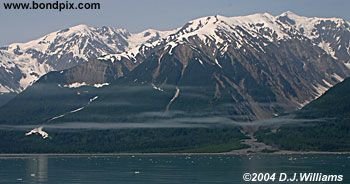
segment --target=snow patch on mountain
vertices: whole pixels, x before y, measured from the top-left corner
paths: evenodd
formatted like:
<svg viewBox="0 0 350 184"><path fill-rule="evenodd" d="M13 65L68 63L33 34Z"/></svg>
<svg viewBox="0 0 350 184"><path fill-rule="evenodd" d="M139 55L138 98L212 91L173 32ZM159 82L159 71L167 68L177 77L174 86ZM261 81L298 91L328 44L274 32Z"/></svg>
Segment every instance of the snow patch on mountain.
<svg viewBox="0 0 350 184"><path fill-rule="evenodd" d="M89 100L89 104L99 98L97 97L99 96L96 96L90 99Z"/></svg>
<svg viewBox="0 0 350 184"><path fill-rule="evenodd" d="M252 44L247 42L246 33L253 37L262 37L266 38L271 42L275 41L275 39L286 39L291 37L282 30L280 25L276 21L276 17L273 16L267 13L263 14L257 14L245 16L231 17L226 17L218 15L200 18L189 22L175 33L167 37L168 44L166 45L173 49L177 45L187 41L192 37L197 36L207 45L213 42L217 45L225 45L226 42L230 42L234 41L239 49L242 44ZM269 35L258 33L262 30L268 31L272 33Z"/></svg>
<svg viewBox="0 0 350 184"><path fill-rule="evenodd" d="M117 54L111 54L103 56L101 56L97 59L104 61L110 61L112 62L121 61L123 58L131 61L134 63L136 63L138 62L137 57L139 55L144 56L145 51L146 51L154 47L156 43L157 45L159 42L155 41L157 42L150 43L146 43L135 47L125 52Z"/></svg>
<svg viewBox="0 0 350 184"><path fill-rule="evenodd" d="M48 123L52 121L66 116L66 115L78 112L82 110L86 107L88 106L94 101L98 99L98 96L96 96L94 97L89 99L88 103L85 106L77 108L77 109L72 110L68 112L66 112L60 115L56 116L52 118L45 122Z"/></svg>
<svg viewBox="0 0 350 184"><path fill-rule="evenodd" d="M110 83L102 83L100 84L94 84L93 86L96 88L100 88L106 86L110 85L108 84Z"/></svg>
<svg viewBox="0 0 350 184"><path fill-rule="evenodd" d="M52 71L52 67L47 64L41 64L35 61L36 60L26 59L22 59L20 56L18 61L16 61L16 64L23 73L23 76L19 82L22 90L26 89L27 87L31 85L38 79L45 74L50 71Z"/></svg>
<svg viewBox="0 0 350 184"><path fill-rule="evenodd" d="M317 95L316 93L316 98L315 99L319 97L325 93L329 88L330 87L326 87L322 85L318 84L319 85L314 86L314 90L315 88Z"/></svg>
<svg viewBox="0 0 350 184"><path fill-rule="evenodd" d="M69 88L78 88L83 86L87 86L89 85L84 82L80 83L81 82L76 82L74 83L64 85L64 87Z"/></svg>
<svg viewBox="0 0 350 184"><path fill-rule="evenodd" d="M151 86L152 84L153 89L163 92L164 90L162 88L158 87L154 84L152 82Z"/></svg>
<svg viewBox="0 0 350 184"><path fill-rule="evenodd" d="M65 116L64 114L60 115L54 117L49 120L50 121L61 118Z"/></svg>
<svg viewBox="0 0 350 184"><path fill-rule="evenodd" d="M149 29L142 32L133 34L124 29L118 29L110 27L101 27L97 28L84 25L79 25L51 33L40 38L26 43L14 43L0 50L0 69L5 70L9 79L14 78L14 83L19 84L19 87L13 87L17 85L6 85L1 82L1 90L5 92L13 91L19 92L25 89L46 73L53 71L69 68L93 58L97 58L101 60L116 62L124 59L129 60L136 64L140 63L139 56L144 56L146 52L157 46L162 45L169 54L173 54L174 48L181 44L187 44L191 46L192 39L199 38L202 43L214 49L213 54L219 53L222 55L231 47L246 53L246 46L261 52L265 52L264 48L271 43L279 45L279 41L290 39L297 37L300 39L309 39L335 59L339 60L339 55L349 55L345 57L350 57L350 42L340 34L343 30L350 32L349 24L345 20L338 18L311 18L300 16L292 12L285 12L278 16L274 16L268 13L263 13L244 16L231 17L227 17L219 15L199 18L191 21L179 28L168 31L158 31L153 29ZM338 31L334 38L323 39L323 36L328 34L328 31ZM20 74L14 72L18 67ZM331 41L336 40L337 44ZM344 63L349 62L348 58ZM342 54L337 54L342 50Z"/></svg>
<svg viewBox="0 0 350 184"><path fill-rule="evenodd" d="M180 93L180 89L177 87L176 86L176 91L174 95L167 105L166 108L165 112L166 111L169 111L170 107L175 100L176 100Z"/></svg>
<svg viewBox="0 0 350 184"><path fill-rule="evenodd" d="M80 108L70 111L70 113L75 113L84 109L86 107L80 107Z"/></svg>
<svg viewBox="0 0 350 184"><path fill-rule="evenodd" d="M0 93L6 93L13 92L9 87L5 86L4 86L0 84Z"/></svg>
<svg viewBox="0 0 350 184"><path fill-rule="evenodd" d="M321 42L317 45L321 48L335 59L339 59L335 56L335 52L331 46L330 48L330 43L328 43L324 41Z"/></svg>
<svg viewBox="0 0 350 184"><path fill-rule="evenodd" d="M326 84L328 88L332 87L333 85L328 82L327 81L323 79L322 81Z"/></svg>
<svg viewBox="0 0 350 184"><path fill-rule="evenodd" d="M108 84L110 83L99 83L91 85L88 84L84 82L73 82L75 83L67 84L63 85L63 87L68 88L77 88L85 86L95 87L96 88L100 88L106 86L110 85ZM59 86L61 86L60 84Z"/></svg>
<svg viewBox="0 0 350 184"><path fill-rule="evenodd" d="M341 82L345 79L344 78L335 73L331 75L333 76L331 77L333 77L337 80L339 81L337 82Z"/></svg>
<svg viewBox="0 0 350 184"><path fill-rule="evenodd" d="M34 135L38 135L42 137L44 139L48 138L49 136L49 134L47 132L43 131L43 127L37 127L39 128L35 128L25 134L27 136Z"/></svg>
<svg viewBox="0 0 350 184"><path fill-rule="evenodd" d="M110 27L92 27L85 25L79 25L50 33L38 39L33 40L26 43L14 43L0 49L0 69L3 68L6 70L6 77L13 80L12 83L19 83L19 87L13 87L9 90L1 90L5 92L10 91L20 92L32 84L42 76L48 72L66 69L100 56L110 54L119 54L130 51L124 56L130 58L135 57L139 51L135 47L146 49L141 44L151 43L173 32L171 31L165 31L147 30L141 33L133 34L124 29L118 29ZM16 73L12 71L17 68L21 71Z"/></svg>
<svg viewBox="0 0 350 184"><path fill-rule="evenodd" d="M345 63L345 66L350 69L350 61L349 63Z"/></svg>
<svg viewBox="0 0 350 184"><path fill-rule="evenodd" d="M26 43L15 43L8 46L8 50L14 52L12 53L20 52L24 54L29 51L34 50L41 53L46 54L49 56L56 55L62 56L66 53L72 53L74 58L76 57L85 59L85 60L89 59L86 56L86 52L88 52L87 46L90 42L95 41L108 47L108 51L109 50L116 52L120 52L125 51L117 48L116 43L112 40L105 34L101 34L103 28L98 28L90 27L86 25L78 25L73 27L51 33L40 38ZM116 29L110 28L110 34L119 34L125 30L120 29ZM107 52L104 53L107 54Z"/></svg>
<svg viewBox="0 0 350 184"><path fill-rule="evenodd" d="M165 31L160 31L152 29L148 29L139 33L131 34L131 35L128 39L129 47L127 48L131 49L140 46L141 44L150 43L154 42L162 38L164 38L171 34L175 32L177 30Z"/></svg>

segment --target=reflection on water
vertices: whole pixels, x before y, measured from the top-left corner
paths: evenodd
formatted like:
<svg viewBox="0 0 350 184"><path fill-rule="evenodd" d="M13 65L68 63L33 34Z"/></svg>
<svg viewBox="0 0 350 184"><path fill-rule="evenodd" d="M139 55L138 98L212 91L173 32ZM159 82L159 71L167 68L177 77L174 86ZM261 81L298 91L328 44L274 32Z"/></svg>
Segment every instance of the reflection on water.
<svg viewBox="0 0 350 184"><path fill-rule="evenodd" d="M30 176L27 179L36 183L42 183L47 181L48 175L48 156L46 155L37 155L36 157L30 158L26 160L26 170L27 176Z"/></svg>
<svg viewBox="0 0 350 184"><path fill-rule="evenodd" d="M288 173L301 172L314 173L339 174L344 175L345 183L350 183L349 179L350 173L350 155L252 155L246 156L224 155L161 155L109 156L49 156L45 155L23 156L0 156L0 183L23 183L34 184L38 183L49 184L75 183L108 184L120 183L125 184L185 184L189 183L194 184L228 184L245 183L242 179L242 175L247 172L281 173L282 172Z"/></svg>

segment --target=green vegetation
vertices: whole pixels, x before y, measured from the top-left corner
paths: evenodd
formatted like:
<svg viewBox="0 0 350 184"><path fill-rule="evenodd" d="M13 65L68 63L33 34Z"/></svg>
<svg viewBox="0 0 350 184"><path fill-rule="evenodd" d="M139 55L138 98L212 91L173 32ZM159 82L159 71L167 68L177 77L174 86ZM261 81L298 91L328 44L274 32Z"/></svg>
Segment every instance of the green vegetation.
<svg viewBox="0 0 350 184"><path fill-rule="evenodd" d="M16 96L16 93L5 93L1 94L0 92L0 108L2 105L6 105L5 104Z"/></svg>
<svg viewBox="0 0 350 184"><path fill-rule="evenodd" d="M0 135L3 139L0 142L0 153L111 153L134 152L181 152L193 149L193 152L218 152L229 151L235 149L243 148L244 145L240 145L240 140L246 138L237 128L229 127L224 127L220 128L177 128L143 129L127 129L105 130L87 130L65 131L47 130L50 136L47 140L37 136L25 136L23 131L9 131L1 130Z"/></svg>
<svg viewBox="0 0 350 184"><path fill-rule="evenodd" d="M256 135L258 140L270 145L274 145L284 150L311 151L350 151L350 127L347 120L334 120L332 121L324 122L306 123L302 125L287 126L283 126L278 129L275 133L268 129L260 130Z"/></svg>
<svg viewBox="0 0 350 184"><path fill-rule="evenodd" d="M337 118L339 119L350 118L350 77L342 82L336 85L330 89L323 95L306 106L301 110L297 112L297 118L306 118L310 119L315 118Z"/></svg>
<svg viewBox="0 0 350 184"><path fill-rule="evenodd" d="M250 147L249 146L242 144L241 144L239 139L235 139L237 140L232 140L232 141L228 143L218 144L205 145L198 147L190 149L184 150L179 151L179 152L186 153L215 153L228 152L233 150L237 150L242 149Z"/></svg>
<svg viewBox="0 0 350 184"><path fill-rule="evenodd" d="M268 144L277 146L281 149L289 150L312 151L350 151L350 123L349 125L350 117L350 77L332 88L319 98L295 113L296 117L301 121L308 120L301 124L286 125L282 126L275 132L273 132L269 129L264 129L257 132L256 135L259 141L262 141ZM309 119L315 120L310 123Z"/></svg>

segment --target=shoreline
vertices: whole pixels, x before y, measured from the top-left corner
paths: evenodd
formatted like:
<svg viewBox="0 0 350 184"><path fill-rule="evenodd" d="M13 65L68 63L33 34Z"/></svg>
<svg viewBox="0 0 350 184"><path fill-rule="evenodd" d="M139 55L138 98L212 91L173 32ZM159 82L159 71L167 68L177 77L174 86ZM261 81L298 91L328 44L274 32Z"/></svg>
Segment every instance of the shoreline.
<svg viewBox="0 0 350 184"><path fill-rule="evenodd" d="M328 151L299 151L285 150L281 150L276 147L271 146L257 140L254 135L254 130L253 132L246 129L242 129L241 132L248 137L245 139L241 140L241 143L249 147L241 149L228 151L224 152L126 152L98 153L100 152L92 153L0 153L0 160L2 156L3 157L11 158L19 157L42 156L64 156L68 157L71 156L106 156L193 156L207 156L238 156L271 155L350 155L350 151L334 151L336 152Z"/></svg>
<svg viewBox="0 0 350 184"><path fill-rule="evenodd" d="M333 152L311 151L294 151L282 150L271 153L262 153L264 152L250 153L244 154L237 152L238 153L234 152L240 150L234 150L236 151L217 153L170 153L172 152L166 153L1 153L0 156L0 160L1 158L2 157L34 156L193 156L206 156L204 155L213 156L223 156L221 155L228 156L243 156L266 155L350 155L350 152Z"/></svg>

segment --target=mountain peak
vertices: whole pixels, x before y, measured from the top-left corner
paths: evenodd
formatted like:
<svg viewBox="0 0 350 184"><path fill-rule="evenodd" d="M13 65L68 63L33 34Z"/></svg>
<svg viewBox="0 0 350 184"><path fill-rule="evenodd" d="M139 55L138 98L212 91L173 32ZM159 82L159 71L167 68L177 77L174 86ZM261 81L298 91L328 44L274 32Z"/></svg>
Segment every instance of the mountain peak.
<svg viewBox="0 0 350 184"><path fill-rule="evenodd" d="M87 25L83 24L79 24L70 28L72 30L84 30L89 29L91 28Z"/></svg>
<svg viewBox="0 0 350 184"><path fill-rule="evenodd" d="M291 18L294 17L303 17L293 12L288 10L289 11L284 12L278 16L284 17L282 16L286 16Z"/></svg>
<svg viewBox="0 0 350 184"><path fill-rule="evenodd" d="M288 17L289 19L302 21L302 20L306 21L311 21L328 20L333 21L338 23L342 23L347 22L343 19L338 17L308 17L299 15L291 11L287 11L277 16L277 18L284 17Z"/></svg>
<svg viewBox="0 0 350 184"><path fill-rule="evenodd" d="M163 44L165 49L171 54L174 48L179 45L201 41L201 47L204 45L223 53L230 47L236 48L238 51L243 45L248 45L261 52L265 52L264 48L271 43L275 43L279 40L293 39L296 35L299 39L311 39L317 45L336 59L338 58L344 61L349 61L349 42L346 35L350 30L349 23L340 18L311 18L298 15L290 11L286 11L280 15L276 16L266 12L242 16L228 17L220 15L209 16L198 18L188 22L183 26L173 30L165 31L160 31L153 29L148 29L139 33L131 33L124 29L118 29L114 27L105 26L101 27L91 27L85 24L79 24L75 26L50 33L38 39L25 43L14 43L3 49L7 53L1 61L13 61L18 64L20 70L28 76L33 73L33 78L38 79L34 75L39 76L49 71L65 69L87 61L92 58L96 58L102 55L113 54L115 59L122 58L126 58L136 62L135 56L141 53L141 55L151 48ZM22 79L18 75L18 80L25 81L25 86L18 82L15 84L21 84L23 90L27 85L28 81L33 79ZM12 80L12 72L7 72L10 80ZM33 65L38 66L38 69L33 70ZM13 68L12 65L8 64L8 68ZM28 63L25 67L23 63ZM46 64L41 69L42 64ZM31 61L32 65L29 62L22 61ZM346 34L343 34L343 29Z"/></svg>

